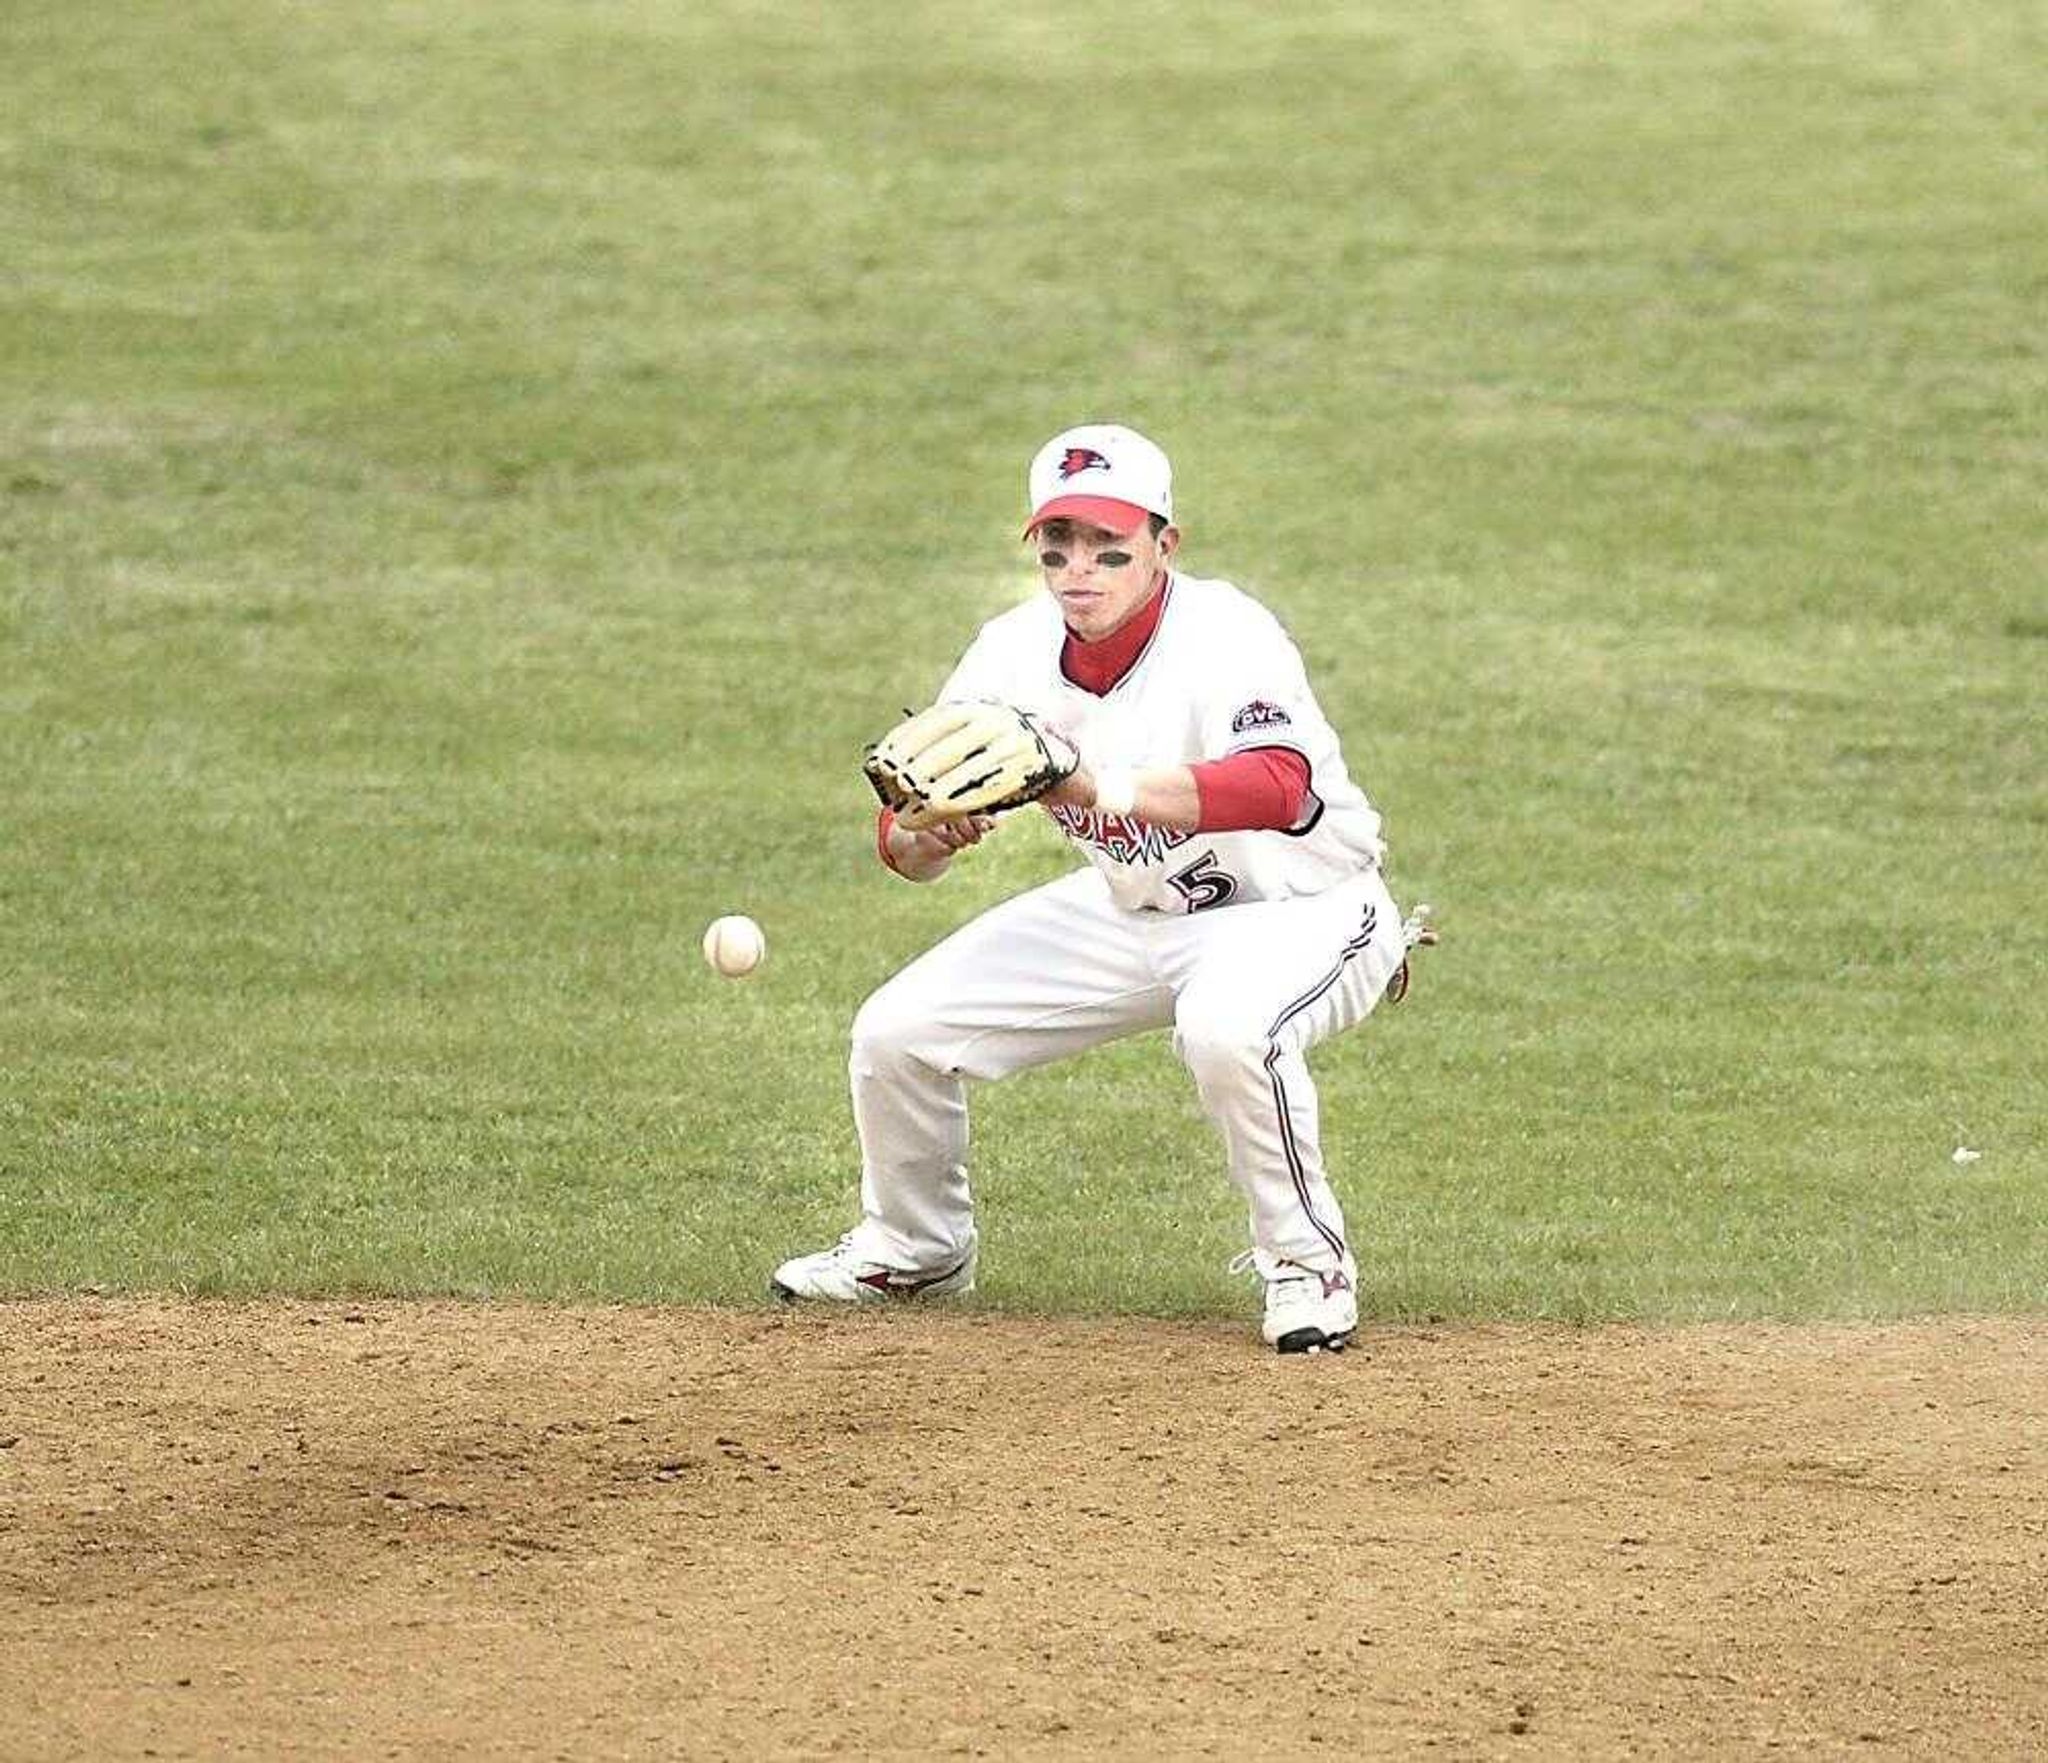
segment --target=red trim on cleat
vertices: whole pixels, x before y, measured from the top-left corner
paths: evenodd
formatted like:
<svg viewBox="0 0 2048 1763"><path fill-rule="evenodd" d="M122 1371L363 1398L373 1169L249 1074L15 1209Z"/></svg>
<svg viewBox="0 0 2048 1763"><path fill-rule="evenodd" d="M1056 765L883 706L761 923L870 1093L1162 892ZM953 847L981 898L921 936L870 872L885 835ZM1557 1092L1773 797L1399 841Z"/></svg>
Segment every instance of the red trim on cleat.
<svg viewBox="0 0 2048 1763"><path fill-rule="evenodd" d="M958 1276L969 1263L965 1260L939 1273L921 1276L888 1269L878 1269L871 1273L855 1276L855 1282L892 1298L910 1298L933 1286L942 1284Z"/></svg>

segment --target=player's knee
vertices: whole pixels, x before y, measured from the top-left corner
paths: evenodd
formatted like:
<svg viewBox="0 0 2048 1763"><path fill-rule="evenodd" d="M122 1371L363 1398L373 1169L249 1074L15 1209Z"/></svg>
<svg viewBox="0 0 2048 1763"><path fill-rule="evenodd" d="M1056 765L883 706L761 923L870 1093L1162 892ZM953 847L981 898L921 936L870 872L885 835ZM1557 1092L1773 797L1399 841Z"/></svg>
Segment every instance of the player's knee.
<svg viewBox="0 0 2048 1763"><path fill-rule="evenodd" d="M855 1016L851 1036L853 1058L857 1066L872 1068L917 1056L919 1043L929 1024L928 1014L907 995L905 989L892 982L881 987L867 999Z"/></svg>
<svg viewBox="0 0 2048 1763"><path fill-rule="evenodd" d="M1233 1079L1259 1068L1267 1058L1273 1044L1254 1027L1224 1019L1195 1019L1178 1022L1175 1033L1176 1052L1200 1085Z"/></svg>

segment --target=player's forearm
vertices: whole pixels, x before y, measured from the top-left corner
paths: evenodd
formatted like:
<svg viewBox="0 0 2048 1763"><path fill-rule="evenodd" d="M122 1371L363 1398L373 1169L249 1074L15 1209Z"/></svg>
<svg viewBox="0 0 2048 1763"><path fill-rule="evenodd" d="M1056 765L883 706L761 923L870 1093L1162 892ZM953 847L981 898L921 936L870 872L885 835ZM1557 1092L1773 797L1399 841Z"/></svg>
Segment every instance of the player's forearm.
<svg viewBox="0 0 2048 1763"><path fill-rule="evenodd" d="M1180 831L1195 831L1201 816L1200 796L1192 770L1184 766L1159 767L1125 772L1106 767L1099 772L1084 765L1049 800L1108 814L1127 815L1157 827Z"/></svg>
<svg viewBox="0 0 2048 1763"><path fill-rule="evenodd" d="M1309 776L1308 762L1290 749L1254 749L1194 765L1124 771L1083 766L1048 798L1055 803L1110 814L1128 815L1158 827L1178 831L1287 830L1298 822L1306 805Z"/></svg>

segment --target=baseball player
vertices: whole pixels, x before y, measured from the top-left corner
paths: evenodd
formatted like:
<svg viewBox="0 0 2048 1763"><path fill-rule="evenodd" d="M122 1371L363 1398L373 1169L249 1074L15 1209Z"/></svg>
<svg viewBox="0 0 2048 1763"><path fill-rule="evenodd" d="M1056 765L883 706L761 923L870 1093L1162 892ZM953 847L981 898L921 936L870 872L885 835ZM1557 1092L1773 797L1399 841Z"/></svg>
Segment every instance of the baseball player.
<svg viewBox="0 0 2048 1763"><path fill-rule="evenodd" d="M1028 467L1029 526L1047 593L986 623L946 682L935 707L901 725L870 751L866 768L884 802L876 838L881 862L912 882L934 882L1021 801L1039 801L1087 865L987 911L910 964L868 999L853 1024L850 1074L862 1159L862 1218L834 1248L784 1261L771 1278L782 1298L854 1301L971 1291L978 1249L967 1172L966 1079L994 1080L1141 1030L1167 1028L1226 1147L1230 1176L1249 1207L1251 1264L1265 1282L1263 1338L1283 1353L1343 1347L1356 1327L1355 1264L1341 1207L1326 1174L1306 1053L1406 988L1408 947L1431 939L1419 914L1405 926L1384 882L1380 818L1351 778L1292 641L1272 614L1233 585L1180 572L1169 460L1156 444L1125 426L1092 423L1059 434Z"/></svg>

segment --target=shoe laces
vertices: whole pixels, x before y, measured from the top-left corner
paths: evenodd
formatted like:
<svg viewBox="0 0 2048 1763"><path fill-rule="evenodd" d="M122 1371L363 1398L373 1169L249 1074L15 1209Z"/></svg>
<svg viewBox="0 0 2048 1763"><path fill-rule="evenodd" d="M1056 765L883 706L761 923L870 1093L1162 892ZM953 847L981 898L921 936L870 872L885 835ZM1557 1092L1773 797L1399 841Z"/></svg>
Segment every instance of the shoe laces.
<svg viewBox="0 0 2048 1763"><path fill-rule="evenodd" d="M1319 1294L1323 1292L1323 1276L1315 1270L1303 1267L1294 1262L1282 1261L1274 1275L1264 1277L1263 1281L1268 1297L1283 1289L1307 1282ZM1226 1272L1233 1276L1256 1272L1256 1251L1248 1249L1233 1256L1227 1265Z"/></svg>

